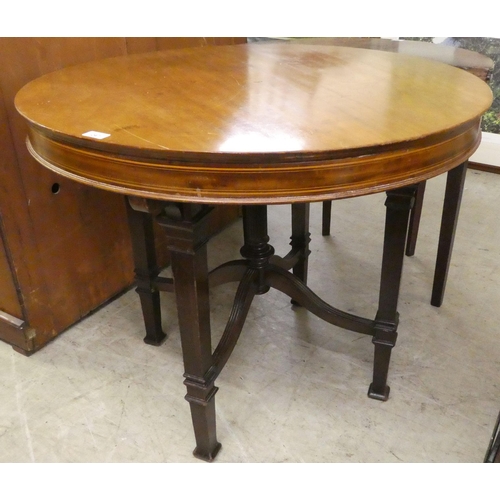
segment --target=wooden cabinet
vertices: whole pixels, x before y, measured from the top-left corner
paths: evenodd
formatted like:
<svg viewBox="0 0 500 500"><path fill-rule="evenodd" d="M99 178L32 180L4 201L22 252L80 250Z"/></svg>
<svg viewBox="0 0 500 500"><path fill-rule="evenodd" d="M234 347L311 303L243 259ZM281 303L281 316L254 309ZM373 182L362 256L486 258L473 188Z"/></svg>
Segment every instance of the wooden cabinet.
<svg viewBox="0 0 500 500"><path fill-rule="evenodd" d="M25 143L27 126L14 107L14 96L22 86L41 75L66 66L100 58L150 51L193 46L244 43L246 38L0 38L0 185L0 339L13 345L15 349L25 354L31 354L42 347L65 329L133 283L133 260L124 199L121 195L85 186L61 177L39 165L28 153ZM162 233L158 231L156 243L159 262L166 265L168 260ZM220 225L224 224L235 215L235 211L221 216Z"/></svg>

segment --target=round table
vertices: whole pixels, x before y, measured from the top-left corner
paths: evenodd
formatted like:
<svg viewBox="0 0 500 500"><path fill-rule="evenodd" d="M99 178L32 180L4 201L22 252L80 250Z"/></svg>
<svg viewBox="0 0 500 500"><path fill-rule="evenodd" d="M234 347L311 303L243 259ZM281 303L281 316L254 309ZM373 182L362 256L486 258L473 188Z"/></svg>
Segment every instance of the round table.
<svg viewBox="0 0 500 500"><path fill-rule="evenodd" d="M155 281L156 289L175 289L187 388L196 440L195 456L211 461L220 449L215 427L215 382L237 341L254 296L275 288L290 296L293 301L332 324L371 336L374 346L374 372L368 395L386 401L389 391L387 380L391 350L397 338L397 307L408 219L418 183L445 172L456 171L462 179L466 162L481 140L480 119L493 100L489 87L476 77L449 65L399 54L343 47L271 43L175 50L108 59L74 66L44 76L26 85L16 96L16 107L29 124L28 149L43 166L74 180L127 195L133 209L149 213L166 230L174 281ZM307 285L307 260L309 252L308 206L310 202L366 195L386 191L386 219L378 311L374 319L362 318L337 309L321 300ZM206 245L214 205L242 204L244 237L241 258L208 272ZM225 332L214 351L211 344L208 287L231 281L240 281ZM278 257L269 243L266 214L268 204L292 204L292 248L288 256Z"/></svg>

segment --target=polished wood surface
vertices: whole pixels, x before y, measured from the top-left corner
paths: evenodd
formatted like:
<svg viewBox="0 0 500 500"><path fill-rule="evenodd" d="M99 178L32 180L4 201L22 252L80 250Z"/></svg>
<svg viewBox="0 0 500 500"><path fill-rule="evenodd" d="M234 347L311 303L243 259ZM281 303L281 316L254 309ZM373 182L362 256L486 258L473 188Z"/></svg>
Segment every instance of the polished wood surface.
<svg viewBox="0 0 500 500"><path fill-rule="evenodd" d="M81 182L127 194L180 201L216 203L284 203L294 201L314 201L366 194L415 183L446 171L466 160L480 144L480 118L493 99L489 87L474 76L447 65L399 54L354 48L271 43L159 52L93 62L64 69L31 82L16 95L16 108L30 123L30 151L46 167ZM81 135L92 130L110 135L102 139L87 138Z"/></svg>

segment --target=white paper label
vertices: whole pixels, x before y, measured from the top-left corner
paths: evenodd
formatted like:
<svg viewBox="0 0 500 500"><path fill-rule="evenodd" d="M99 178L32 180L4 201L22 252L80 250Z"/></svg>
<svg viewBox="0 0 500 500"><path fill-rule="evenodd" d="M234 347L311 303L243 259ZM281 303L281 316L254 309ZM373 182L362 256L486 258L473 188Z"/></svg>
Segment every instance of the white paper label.
<svg viewBox="0 0 500 500"><path fill-rule="evenodd" d="M106 133L95 131L89 131L87 132L82 134L82 136L98 139L102 139L106 138L110 136L111 135Z"/></svg>

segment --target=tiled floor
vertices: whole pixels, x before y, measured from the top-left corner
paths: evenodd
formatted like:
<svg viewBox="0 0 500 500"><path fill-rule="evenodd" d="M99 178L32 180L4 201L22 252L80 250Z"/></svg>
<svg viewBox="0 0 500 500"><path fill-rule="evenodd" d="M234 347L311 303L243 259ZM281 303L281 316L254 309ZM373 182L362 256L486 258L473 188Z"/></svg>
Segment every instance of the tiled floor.
<svg viewBox="0 0 500 500"><path fill-rule="evenodd" d="M256 298L239 342L217 383L218 436L222 446L217 463L338 462L482 462L500 406L500 175L469 170L444 304L438 309L429 304L445 176L429 181L416 256L406 259L399 306L400 322L398 343L394 349L389 376L391 395L387 402L372 401L366 395L371 376L373 348L370 338L329 326L306 311L292 308L287 297L275 291ZM163 296L164 326L170 337L161 347L145 346L138 297L132 290L78 324L29 359L0 344L0 462L197 462L192 453L194 442L188 403L184 401L183 366L172 295ZM312 206L310 274L309 285L323 298L339 308L372 318L376 311L384 215L383 194L333 202L332 237L321 237L319 203ZM238 222L209 243L211 265L240 254L241 230ZM289 250L289 206L270 207L270 233L278 254ZM213 290L212 303L214 339L221 333L235 287L228 284Z"/></svg>

